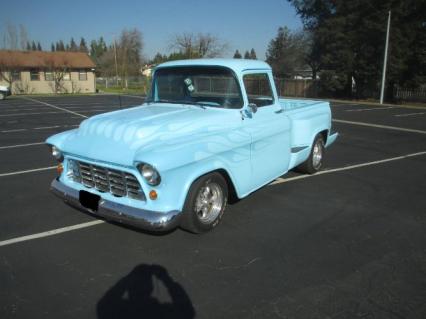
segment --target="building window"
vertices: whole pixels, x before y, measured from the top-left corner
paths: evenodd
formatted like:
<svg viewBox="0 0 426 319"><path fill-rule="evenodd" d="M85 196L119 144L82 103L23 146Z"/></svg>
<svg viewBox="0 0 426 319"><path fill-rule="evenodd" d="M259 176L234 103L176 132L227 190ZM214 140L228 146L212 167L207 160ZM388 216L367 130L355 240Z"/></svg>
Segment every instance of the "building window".
<svg viewBox="0 0 426 319"><path fill-rule="evenodd" d="M21 81L21 72L19 71L12 71L11 74L12 81Z"/></svg>
<svg viewBox="0 0 426 319"><path fill-rule="evenodd" d="M70 81L71 79L70 72L64 72L63 75L63 80L66 81Z"/></svg>
<svg viewBox="0 0 426 319"><path fill-rule="evenodd" d="M31 81L39 81L40 79L40 72L38 70L34 69L30 71L30 77Z"/></svg>
<svg viewBox="0 0 426 319"><path fill-rule="evenodd" d="M87 80L87 72L83 70L79 71L79 79L80 81L84 81Z"/></svg>
<svg viewBox="0 0 426 319"><path fill-rule="evenodd" d="M45 81L52 81L54 80L54 76L53 72L46 72L44 73L45 75Z"/></svg>

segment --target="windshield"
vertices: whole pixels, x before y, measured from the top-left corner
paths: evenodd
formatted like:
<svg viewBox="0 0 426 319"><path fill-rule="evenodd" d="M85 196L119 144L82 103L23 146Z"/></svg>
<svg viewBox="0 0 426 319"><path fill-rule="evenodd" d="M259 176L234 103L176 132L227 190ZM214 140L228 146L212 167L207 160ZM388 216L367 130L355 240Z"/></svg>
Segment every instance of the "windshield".
<svg viewBox="0 0 426 319"><path fill-rule="evenodd" d="M182 104L193 104L203 107L207 106L225 108L242 108L243 101L240 89L234 73L229 69L222 67L210 67L192 66L190 67L175 67L161 68L156 71L154 75L153 84L148 103L159 102Z"/></svg>

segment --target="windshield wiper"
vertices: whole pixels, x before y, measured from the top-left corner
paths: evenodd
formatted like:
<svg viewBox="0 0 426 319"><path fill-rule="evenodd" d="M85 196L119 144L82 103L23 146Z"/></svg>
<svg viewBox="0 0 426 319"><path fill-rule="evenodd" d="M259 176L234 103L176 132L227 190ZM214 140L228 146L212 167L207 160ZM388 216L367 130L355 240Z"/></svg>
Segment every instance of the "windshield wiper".
<svg viewBox="0 0 426 319"><path fill-rule="evenodd" d="M163 103L180 104L184 104L197 106L203 109L206 109L206 106L210 106L209 105L197 102L182 100L184 101L174 100L161 99L159 100L150 100L145 103Z"/></svg>

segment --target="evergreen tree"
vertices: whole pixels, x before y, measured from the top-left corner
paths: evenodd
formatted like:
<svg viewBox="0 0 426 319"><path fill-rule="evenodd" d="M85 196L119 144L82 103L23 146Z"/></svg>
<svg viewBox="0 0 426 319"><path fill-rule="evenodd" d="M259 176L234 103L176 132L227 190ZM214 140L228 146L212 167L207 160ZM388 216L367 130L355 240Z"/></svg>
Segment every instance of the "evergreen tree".
<svg viewBox="0 0 426 319"><path fill-rule="evenodd" d="M255 51L253 47L250 52L250 59L257 60L256 52Z"/></svg>
<svg viewBox="0 0 426 319"><path fill-rule="evenodd" d="M245 59L250 59L250 55L249 51L245 51L244 58Z"/></svg>
<svg viewBox="0 0 426 319"><path fill-rule="evenodd" d="M80 42L79 47L79 51L87 53L88 51L88 50L85 39L82 36Z"/></svg>
<svg viewBox="0 0 426 319"><path fill-rule="evenodd" d="M32 40L31 49L32 51L36 51L37 50L37 46L35 42L33 41Z"/></svg>
<svg viewBox="0 0 426 319"><path fill-rule="evenodd" d="M242 57L242 56L238 49L237 49L234 54L233 58L236 59L241 59Z"/></svg>
<svg viewBox="0 0 426 319"><path fill-rule="evenodd" d="M313 36L310 57L318 69L327 70L322 72L321 77L322 87L331 94L350 96L352 92L353 80L355 84L355 92L357 97L377 96L381 80L385 42L388 11L392 11L387 81L387 92L392 93L395 85L414 87L420 86L426 79L426 48L424 14L426 10L426 2L422 0L391 0L387 1L375 0L355 0L351 1L333 0L314 1L310 0L289 0L294 6L302 19L305 29L310 31Z"/></svg>
<svg viewBox="0 0 426 319"><path fill-rule="evenodd" d="M27 41L26 44L26 49L27 51L31 51L31 45L29 41Z"/></svg>
<svg viewBox="0 0 426 319"><path fill-rule="evenodd" d="M51 47L51 52L55 52L55 46L52 42Z"/></svg>
<svg viewBox="0 0 426 319"><path fill-rule="evenodd" d="M58 47L57 47L56 51L65 51L65 47L63 42L61 39L58 43Z"/></svg>
<svg viewBox="0 0 426 319"><path fill-rule="evenodd" d="M65 50L70 51L78 51L78 49L77 45L74 40L75 39L71 38L70 43L71 44L67 45L67 49Z"/></svg>
<svg viewBox="0 0 426 319"><path fill-rule="evenodd" d="M274 71L274 73L281 77L289 78L293 76L295 69L303 68L305 61L304 51L307 44L304 41L303 33L295 32L290 31L287 27L280 27L275 38L270 41L266 54L266 61L270 64Z"/></svg>
<svg viewBox="0 0 426 319"><path fill-rule="evenodd" d="M42 48L40 42L38 42L37 45L37 51L42 51Z"/></svg>

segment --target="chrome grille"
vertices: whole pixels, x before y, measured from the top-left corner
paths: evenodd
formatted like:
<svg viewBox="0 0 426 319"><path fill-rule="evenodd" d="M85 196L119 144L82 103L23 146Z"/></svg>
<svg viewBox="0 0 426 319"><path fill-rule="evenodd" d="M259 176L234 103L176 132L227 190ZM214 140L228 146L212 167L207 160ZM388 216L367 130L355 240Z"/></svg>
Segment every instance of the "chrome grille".
<svg viewBox="0 0 426 319"><path fill-rule="evenodd" d="M137 179L133 174L122 171L107 168L75 160L69 159L68 162L68 171L67 176L76 182L80 183L89 188L94 188L101 192L108 192L117 197L125 197L125 196L136 199L145 200L145 196Z"/></svg>

